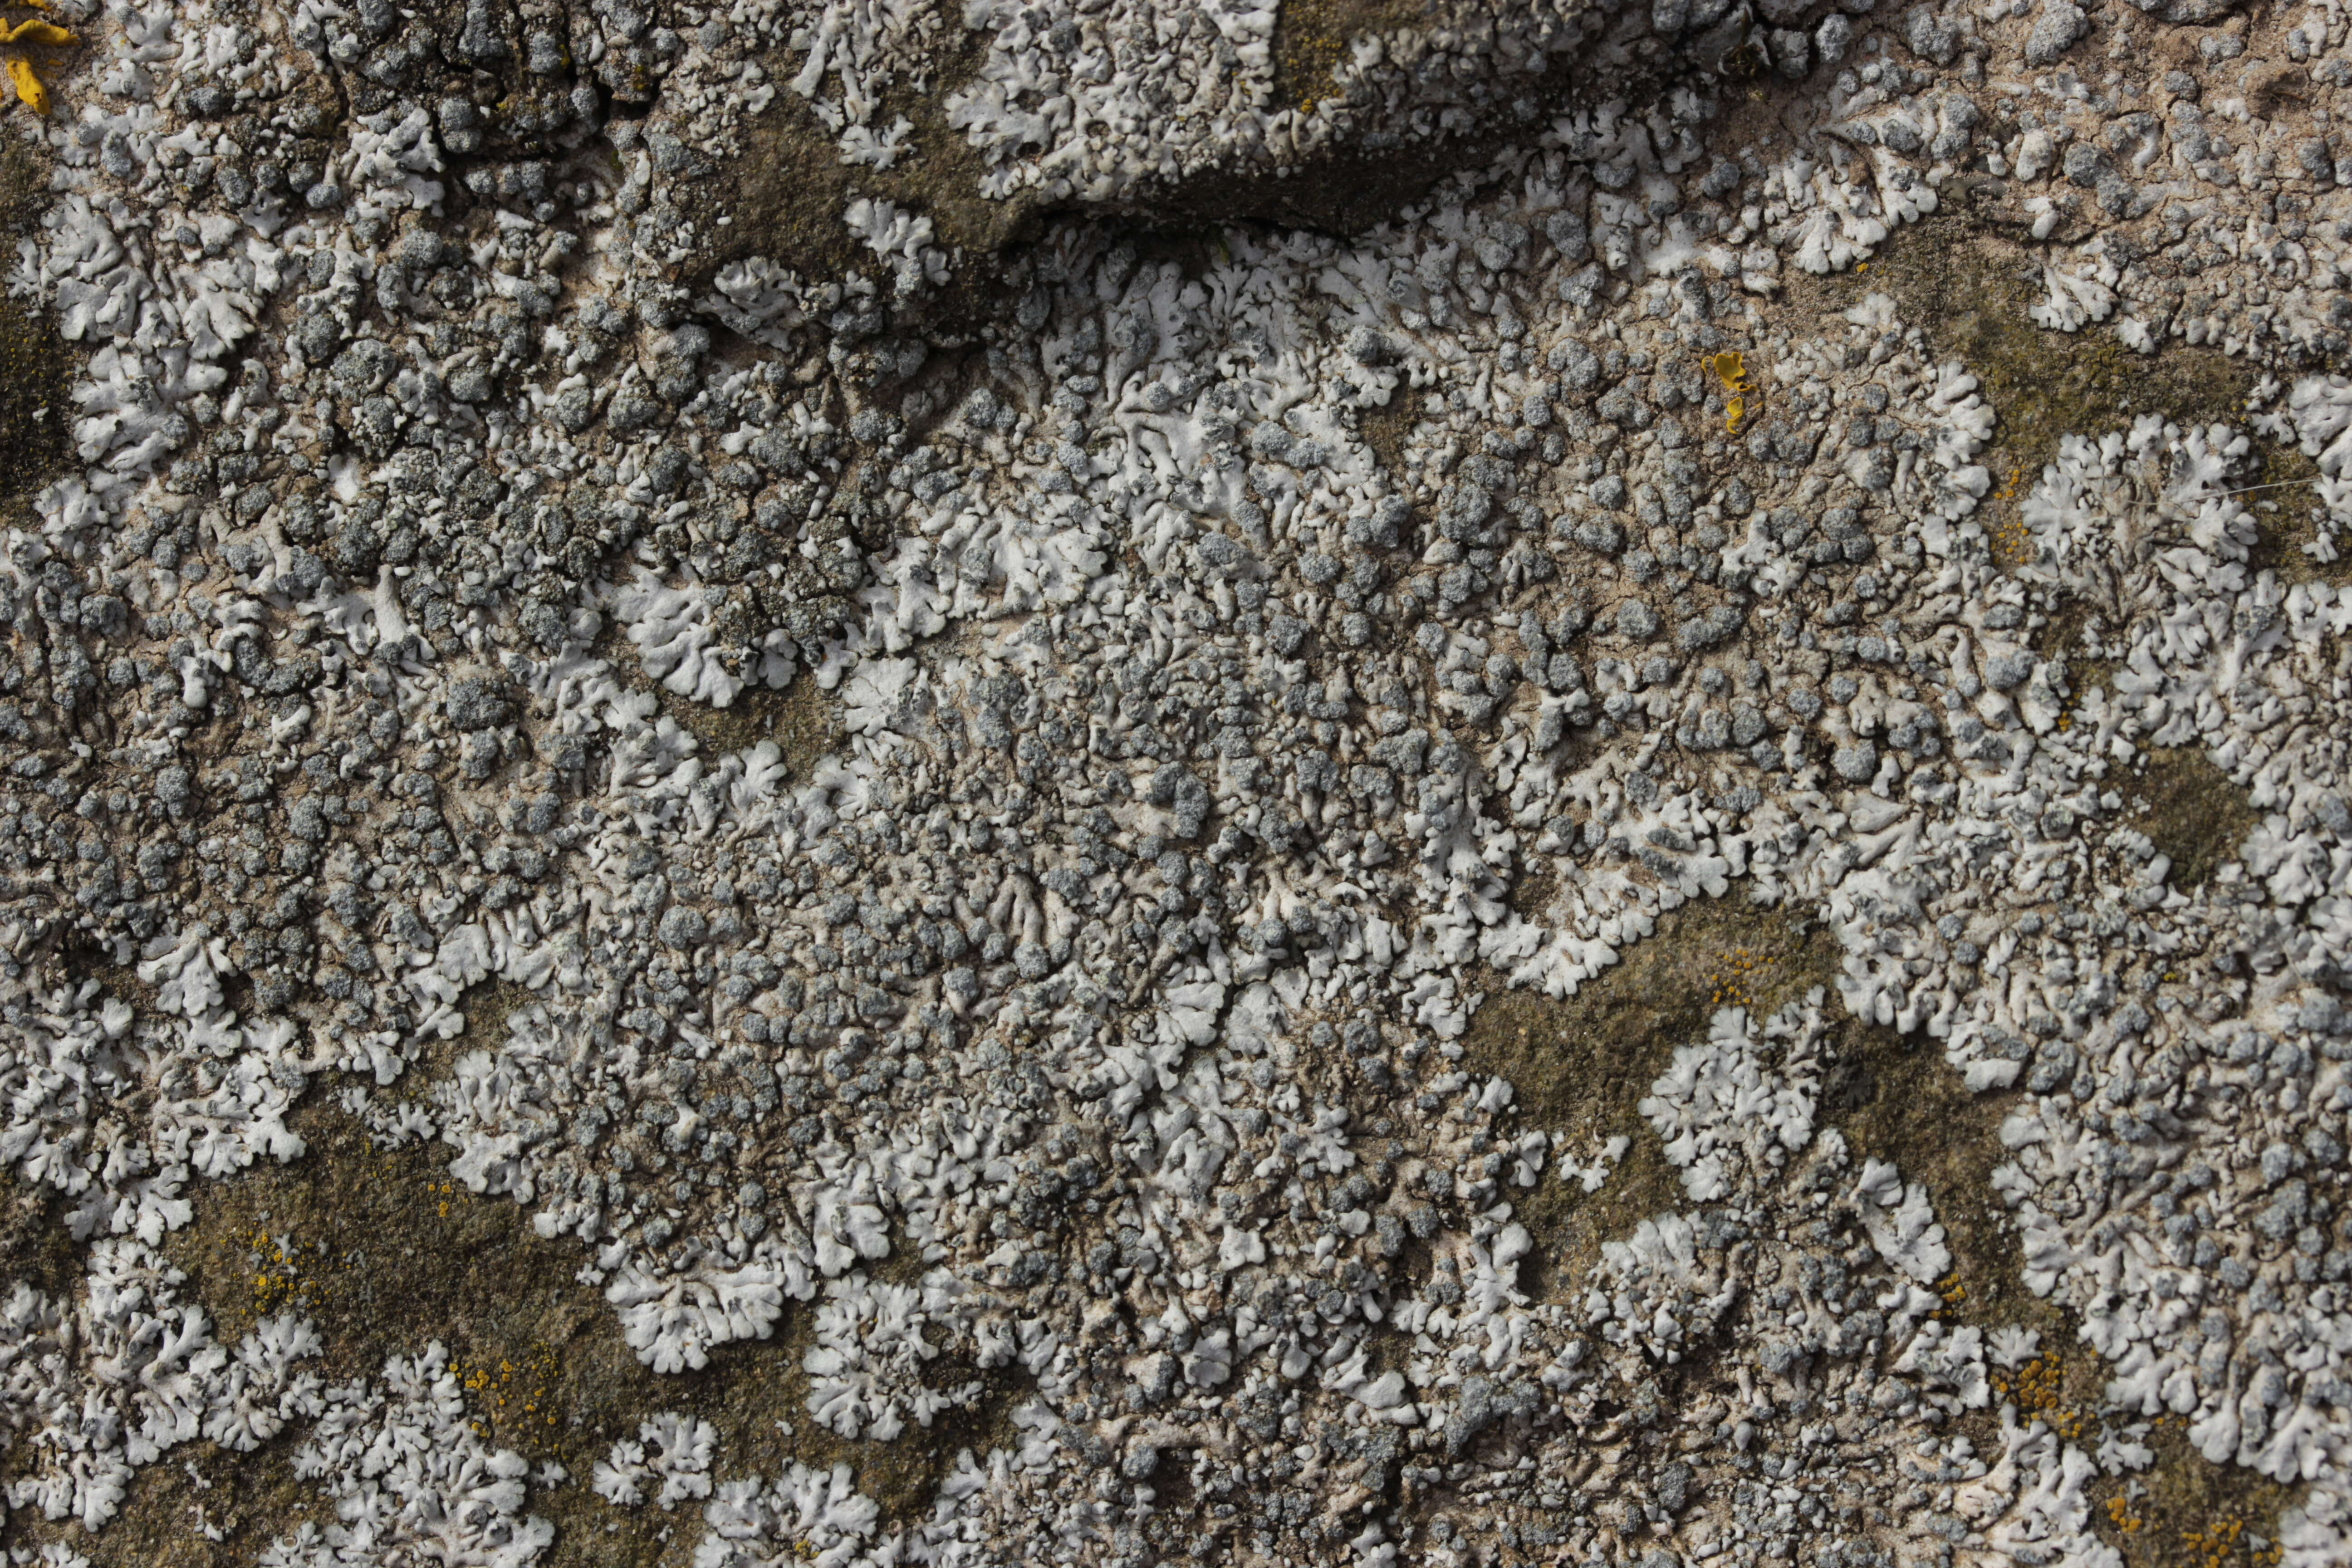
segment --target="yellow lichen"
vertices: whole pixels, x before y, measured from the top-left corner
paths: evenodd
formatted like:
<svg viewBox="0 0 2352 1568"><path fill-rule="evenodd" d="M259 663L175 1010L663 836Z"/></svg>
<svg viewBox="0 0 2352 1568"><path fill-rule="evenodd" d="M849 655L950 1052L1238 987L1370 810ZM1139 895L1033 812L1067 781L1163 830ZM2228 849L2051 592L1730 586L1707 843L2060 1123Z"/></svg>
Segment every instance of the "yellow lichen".
<svg viewBox="0 0 2352 1568"><path fill-rule="evenodd" d="M2018 510L2011 507L1992 519L1987 526L1988 543L1997 565L2012 567L2032 563L2039 554L2032 535ZM2006 503L2016 498L2022 470L2013 468L2004 486L1990 498L1995 503Z"/></svg>
<svg viewBox="0 0 2352 1568"><path fill-rule="evenodd" d="M1748 413L1748 397L1758 390L1749 380L1743 353L1735 349L1704 356L1702 363L1722 384L1728 397L1726 406L1726 427L1728 432L1737 434Z"/></svg>
<svg viewBox="0 0 2352 1568"><path fill-rule="evenodd" d="M449 1370L468 1396L476 1413L470 1424L481 1437L520 1437L520 1426L551 1426L558 1424L552 1408L562 1367L554 1350L543 1343L535 1343L520 1366L511 1357L501 1355L494 1365L467 1363L460 1357L452 1357Z"/></svg>
<svg viewBox="0 0 2352 1568"><path fill-rule="evenodd" d="M2246 1519L2233 1514L2226 1516L2206 1530L2184 1530L2181 1541L2197 1568L2222 1568L2232 1557L2246 1532ZM2249 1560L2263 1568L2277 1563L2284 1553L2280 1545L2271 1541L2259 1545L2244 1541Z"/></svg>
<svg viewBox="0 0 2352 1568"><path fill-rule="evenodd" d="M1738 945L1727 952L1722 971L1709 973L1707 979L1711 991L1710 1006L1738 1006L1753 1012L1759 1008L1749 982L1760 980L1760 973L1771 962L1770 956Z"/></svg>
<svg viewBox="0 0 2352 1568"><path fill-rule="evenodd" d="M251 1296L240 1308L244 1325L282 1311L317 1312L332 1290L328 1276L340 1263L320 1246L299 1247L289 1233L275 1234L257 1225L238 1234L251 1271Z"/></svg>
<svg viewBox="0 0 2352 1568"><path fill-rule="evenodd" d="M2021 1415L2039 1420L2061 1437L2071 1442L2080 1438L2085 1426L2083 1413L2063 1407L2064 1367L2062 1357L2053 1352L2037 1357L2018 1370L2014 1377L1997 1373L1991 1381L1996 1394L2013 1400Z"/></svg>
<svg viewBox="0 0 2352 1568"><path fill-rule="evenodd" d="M5 63L16 96L36 112L46 116L49 108L49 96L31 59L23 52L29 47L68 47L79 42L74 34L46 20L32 16L16 22L13 26L0 24L0 46L10 49ZM39 0L26 0L32 8L40 8Z"/></svg>

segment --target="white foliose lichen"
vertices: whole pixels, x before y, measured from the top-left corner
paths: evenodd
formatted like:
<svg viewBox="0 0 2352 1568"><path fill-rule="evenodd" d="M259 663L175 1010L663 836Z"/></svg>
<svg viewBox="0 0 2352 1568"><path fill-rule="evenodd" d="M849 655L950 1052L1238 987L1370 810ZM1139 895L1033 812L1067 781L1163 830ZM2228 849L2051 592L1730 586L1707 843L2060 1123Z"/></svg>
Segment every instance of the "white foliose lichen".
<svg viewBox="0 0 2352 1568"><path fill-rule="evenodd" d="M285 1445L317 1517L267 1521L266 1564L544 1561L567 1485L620 1509L700 1507L695 1563L1282 1561L2116 1563L2156 1465L2259 1472L2289 1500L2231 1539L2294 1568L2352 1552L2344 1290L2352 912L2340 539L2352 521L2352 169L2342 6L2224 20L2223 6L1446 5L1336 17L1261 6L821 4L100 8L59 1L80 49L26 58L58 107L6 121L47 191L9 269L11 304L74 351L5 434L14 520L0 548L0 1156L19 1181L0 1355L12 1562L80 1563L142 1484ZM682 1394L558 1427L582 1477L504 1426L436 1342L346 1365L348 1321L314 1305L232 1321L192 1246L236 1180L299 1180L363 1135L561 1248L594 1326ZM1738 1006L1625 995L1646 942L1708 961L1709 921L1804 946L1805 982ZM2166 405L2028 395L2078 356Z"/></svg>

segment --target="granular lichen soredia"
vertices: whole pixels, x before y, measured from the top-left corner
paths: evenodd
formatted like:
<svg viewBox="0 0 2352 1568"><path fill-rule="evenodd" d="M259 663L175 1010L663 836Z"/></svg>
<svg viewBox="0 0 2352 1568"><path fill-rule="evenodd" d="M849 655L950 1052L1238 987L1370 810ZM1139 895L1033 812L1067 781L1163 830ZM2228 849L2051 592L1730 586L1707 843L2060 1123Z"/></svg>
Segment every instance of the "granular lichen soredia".
<svg viewBox="0 0 2352 1568"><path fill-rule="evenodd" d="M2341 0L57 0L0 5L0 1557L16 1565L1292 1568L2339 1568L2352 1535L2352 13Z"/></svg>

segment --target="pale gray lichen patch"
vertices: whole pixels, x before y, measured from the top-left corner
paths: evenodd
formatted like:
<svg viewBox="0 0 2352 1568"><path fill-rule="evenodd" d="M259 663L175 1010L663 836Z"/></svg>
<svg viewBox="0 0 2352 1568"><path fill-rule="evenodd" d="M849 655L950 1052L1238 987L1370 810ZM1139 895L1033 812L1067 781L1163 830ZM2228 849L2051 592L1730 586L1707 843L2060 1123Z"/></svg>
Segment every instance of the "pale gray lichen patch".
<svg viewBox="0 0 2352 1568"><path fill-rule="evenodd" d="M1369 1568L1509 1561L2105 1567L2190 1545L2177 1516L2237 1510L2229 1552L2312 1568L2344 1557L2347 847L2341 551L2352 480L2342 17L2129 8L1535 4L1405 7L786 4L244 7L90 16L55 121L10 116L53 190L12 256L8 297L69 343L70 448L0 542L0 1154L24 1198L0 1226L0 1465L11 1547L325 1563L1259 1561Z"/></svg>

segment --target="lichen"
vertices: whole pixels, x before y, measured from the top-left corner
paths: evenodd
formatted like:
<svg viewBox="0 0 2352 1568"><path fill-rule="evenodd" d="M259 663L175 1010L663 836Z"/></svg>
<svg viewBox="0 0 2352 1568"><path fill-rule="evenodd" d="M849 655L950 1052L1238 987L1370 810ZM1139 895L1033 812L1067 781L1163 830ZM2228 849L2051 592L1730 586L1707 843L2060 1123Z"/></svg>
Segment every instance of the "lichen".
<svg viewBox="0 0 2352 1568"><path fill-rule="evenodd" d="M2216 350L2168 343L2151 356L2135 353L2111 333L2064 334L2038 325L2030 317L2042 265L2020 236L2021 221L2011 204L1969 195L1965 189L1958 201L1895 236L1865 271L1839 275L1816 286L1824 303L1847 304L1874 290L1888 292L1919 325L1937 353L1956 359L1978 377L1998 423L1981 460L1994 477L1986 526L2003 562L2019 565L2032 557L2015 510L2068 433L2105 427L2147 412L2184 425L2240 420L2257 375Z"/></svg>
<svg viewBox="0 0 2352 1568"><path fill-rule="evenodd" d="M1833 947L1817 923L1728 895L1695 901L1662 917L1655 931L1565 1001L1552 1001L1494 983L1463 1041L1465 1068L1511 1082L1515 1121L1527 1130L1558 1133L1578 1150L1638 1126L1635 1108L1676 1047L1699 1034L1717 1005L1739 1005L1760 1016L1828 984L1834 973ZM1530 1288L1541 1294L1566 1290L1580 1278L1603 1241L1625 1236L1643 1217L1677 1207L1675 1177L1644 1128L1596 1191L1588 1194L1570 1176L1549 1174L1514 1206L1538 1243L1528 1268Z"/></svg>
<svg viewBox="0 0 2352 1568"><path fill-rule="evenodd" d="M2321 1568L2352 1552L2341 1400L2352 1365L2322 1326L2346 1284L2349 589L2332 568L2352 515L2347 34L2336 13L1808 5L759 0L510 9L199 1L96 14L70 0L77 46L41 63L68 115L6 117L0 501L0 1548L26 1562L499 1564L1243 1561L1359 1568L1531 1562Z"/></svg>
<svg viewBox="0 0 2352 1568"><path fill-rule="evenodd" d="M1426 8L1412 0L1282 0L1277 9L1273 45L1275 96L1279 104L1309 112L1324 100L1342 94L1334 71L1347 58L1351 43L1360 35L1412 26L1424 17Z"/></svg>

